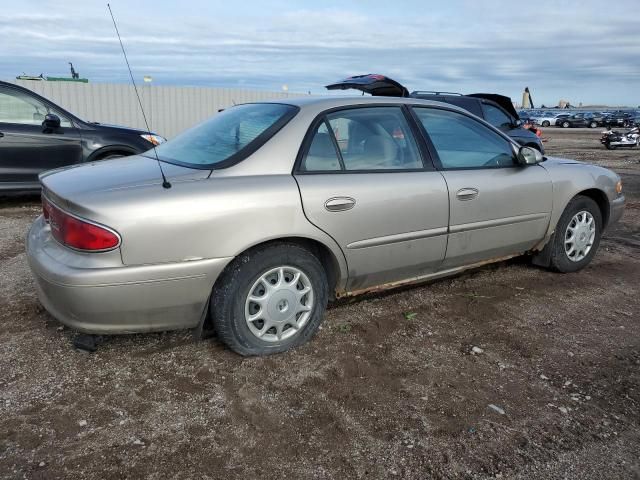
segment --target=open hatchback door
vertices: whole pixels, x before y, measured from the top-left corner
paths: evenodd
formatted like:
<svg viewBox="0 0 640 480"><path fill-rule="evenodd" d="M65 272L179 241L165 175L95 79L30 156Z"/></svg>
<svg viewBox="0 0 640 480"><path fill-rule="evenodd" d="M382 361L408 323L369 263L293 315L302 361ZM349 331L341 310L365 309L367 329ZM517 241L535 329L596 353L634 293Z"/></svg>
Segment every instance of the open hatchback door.
<svg viewBox="0 0 640 480"><path fill-rule="evenodd" d="M517 120L519 119L519 116L513 105L511 98L509 97L497 94L481 93L477 93L473 94L469 94L466 96L479 98L492 101L500 106Z"/></svg>
<svg viewBox="0 0 640 480"><path fill-rule="evenodd" d="M332 84L325 86L329 90L341 90L354 89L376 96L401 97L409 97L409 91L404 86L392 79L382 75L376 74L363 75L353 76Z"/></svg>

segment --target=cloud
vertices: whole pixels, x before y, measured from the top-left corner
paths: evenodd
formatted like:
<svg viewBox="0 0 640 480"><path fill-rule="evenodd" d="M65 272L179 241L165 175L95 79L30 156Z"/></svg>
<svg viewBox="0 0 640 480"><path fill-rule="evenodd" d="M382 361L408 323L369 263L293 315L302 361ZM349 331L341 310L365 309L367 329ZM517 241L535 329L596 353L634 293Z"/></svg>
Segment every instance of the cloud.
<svg viewBox="0 0 640 480"><path fill-rule="evenodd" d="M151 73L156 84L183 84L275 89L286 83L292 91L323 93L322 85L352 74L376 72L390 75L413 89L473 91L496 91L518 98L525 85L531 86L536 100L554 104L560 97L578 101L638 104L637 86L640 75L640 38L635 21L618 12L634 8L634 1L620 0L613 11L596 2L540 1L533 4L499 2L500 8L488 8L493 2L452 1L437 9L423 2L397 2L394 6L381 2L362 3L336 2L299 2L294 9L283 2L272 3L272 9L257 1L216 9L215 2L201 1L177 3L167 2L135 2L112 5L136 77ZM105 4L64 0L53 3L26 0L0 18L0 44L6 45L0 61L0 77L9 78L21 73L67 75L67 61L73 61L78 72L94 81L127 81L127 73Z"/></svg>

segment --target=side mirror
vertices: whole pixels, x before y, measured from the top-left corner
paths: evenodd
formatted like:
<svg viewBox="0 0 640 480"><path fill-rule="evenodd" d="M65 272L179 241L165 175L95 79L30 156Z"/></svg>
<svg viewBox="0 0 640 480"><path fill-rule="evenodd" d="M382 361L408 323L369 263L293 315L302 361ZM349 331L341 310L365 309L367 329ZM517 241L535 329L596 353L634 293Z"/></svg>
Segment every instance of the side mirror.
<svg viewBox="0 0 640 480"><path fill-rule="evenodd" d="M522 146L518 151L517 155L517 159L519 164L524 166L537 164L543 161L544 157L540 151L534 148L530 147Z"/></svg>
<svg viewBox="0 0 640 480"><path fill-rule="evenodd" d="M49 113L45 117L42 123L42 126L44 130L50 130L48 131L55 130L59 128L60 128L61 122L60 118L57 115Z"/></svg>
<svg viewBox="0 0 640 480"><path fill-rule="evenodd" d="M519 119L515 121L514 124L515 127L520 127L525 123L520 119Z"/></svg>

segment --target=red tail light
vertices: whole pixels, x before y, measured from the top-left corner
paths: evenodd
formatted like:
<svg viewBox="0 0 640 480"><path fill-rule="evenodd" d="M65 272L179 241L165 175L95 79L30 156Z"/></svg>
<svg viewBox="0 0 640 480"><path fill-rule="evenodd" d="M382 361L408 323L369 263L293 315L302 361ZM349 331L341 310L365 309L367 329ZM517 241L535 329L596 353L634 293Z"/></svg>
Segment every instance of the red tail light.
<svg viewBox="0 0 640 480"><path fill-rule="evenodd" d="M65 212L53 204L44 197L42 197L44 219L50 224L53 237L62 244L70 247L76 249L88 251L103 251L110 250L117 247L120 242L119 237L113 232L106 228L80 219Z"/></svg>

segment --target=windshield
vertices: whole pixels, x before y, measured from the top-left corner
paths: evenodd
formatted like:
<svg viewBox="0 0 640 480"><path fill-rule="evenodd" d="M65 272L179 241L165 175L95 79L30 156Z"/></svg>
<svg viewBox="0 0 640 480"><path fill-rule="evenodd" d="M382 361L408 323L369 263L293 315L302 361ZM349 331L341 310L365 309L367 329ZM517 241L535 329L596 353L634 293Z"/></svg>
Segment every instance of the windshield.
<svg viewBox="0 0 640 480"><path fill-rule="evenodd" d="M156 147L156 151L160 160L195 168L224 168L240 161L248 156L260 147L291 119L297 112L299 108L289 105L264 103L262 104L247 104L235 106L221 112L210 119L188 130L171 140ZM151 158L155 158L153 151L148 151L144 155Z"/></svg>

